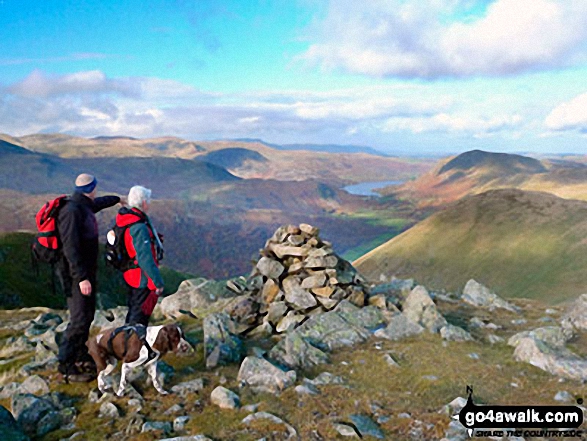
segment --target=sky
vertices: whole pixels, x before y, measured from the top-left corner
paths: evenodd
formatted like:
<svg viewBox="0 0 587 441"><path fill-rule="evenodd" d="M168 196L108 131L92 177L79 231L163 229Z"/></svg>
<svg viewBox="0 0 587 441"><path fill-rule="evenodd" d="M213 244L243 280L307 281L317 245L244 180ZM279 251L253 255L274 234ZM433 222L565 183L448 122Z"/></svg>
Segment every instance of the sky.
<svg viewBox="0 0 587 441"><path fill-rule="evenodd" d="M0 132L15 136L37 133L62 133L80 136L131 136L141 138L173 136L194 140L254 138L277 144L337 144L370 146L387 153L442 154L478 149L507 152L587 153L587 2L583 0L154 0L147 2L136 0L0 0Z"/></svg>

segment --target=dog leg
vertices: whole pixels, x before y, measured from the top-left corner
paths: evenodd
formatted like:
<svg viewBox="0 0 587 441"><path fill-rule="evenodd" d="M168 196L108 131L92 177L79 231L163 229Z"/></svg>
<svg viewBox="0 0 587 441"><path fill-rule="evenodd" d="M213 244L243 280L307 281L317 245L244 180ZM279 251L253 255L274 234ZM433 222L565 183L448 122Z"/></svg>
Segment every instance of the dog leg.
<svg viewBox="0 0 587 441"><path fill-rule="evenodd" d="M117 396L122 397L126 388L127 384L127 378L126 380L127 375L131 372L132 369L133 368L126 363L122 364L121 372L121 376L119 388L117 392L116 393Z"/></svg>
<svg viewBox="0 0 587 441"><path fill-rule="evenodd" d="M110 374L115 368L117 364L116 358L110 357L107 364L106 368L101 371L100 372L97 379L98 381L98 387L101 392L104 393L110 388L106 384L104 378Z"/></svg>
<svg viewBox="0 0 587 441"><path fill-rule="evenodd" d="M146 365L148 373L151 377L152 383L156 390L162 395L167 395L169 394L161 385L157 376L157 358Z"/></svg>
<svg viewBox="0 0 587 441"><path fill-rule="evenodd" d="M121 372L121 376L120 385L118 390L116 394L120 397L123 395L127 384L127 380L126 378L134 368L143 365L148 359L148 352L146 347L141 347L139 358L134 361L128 363L123 361Z"/></svg>

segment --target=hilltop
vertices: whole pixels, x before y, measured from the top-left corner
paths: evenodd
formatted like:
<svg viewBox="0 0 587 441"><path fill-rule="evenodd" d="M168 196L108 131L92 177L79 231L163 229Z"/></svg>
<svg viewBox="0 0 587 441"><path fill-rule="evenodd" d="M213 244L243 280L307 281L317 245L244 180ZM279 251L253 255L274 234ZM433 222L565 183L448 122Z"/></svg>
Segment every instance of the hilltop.
<svg viewBox="0 0 587 441"><path fill-rule="evenodd" d="M416 201L421 206L431 206L438 207L457 200L467 195L480 193L491 189L502 188L518 188L535 175L546 173L547 169L539 160L519 155L487 152L479 150L473 150L441 161L431 170L415 180L410 181L398 188L381 191L385 194L393 193L399 197L406 198Z"/></svg>
<svg viewBox="0 0 587 441"><path fill-rule="evenodd" d="M59 134L39 134L16 137L0 134L0 139L35 152L66 158L107 158L138 157L194 159L209 160L226 168L233 174L242 178L256 178L286 180L323 179L340 183L351 183L363 181L365 176L374 181L397 180L410 179L429 169L433 163L430 159L415 159L383 156L378 152L365 149L348 149L343 146L339 149L328 145L324 149L306 150L306 145L286 146L286 149L257 140L190 141L175 137L140 139L122 136L85 138ZM235 152L239 157L234 159Z"/></svg>
<svg viewBox="0 0 587 441"><path fill-rule="evenodd" d="M459 290L469 278L493 287L500 296L533 298L555 303L573 298L584 292L587 286L587 202L568 200L544 193L507 189L494 190L464 198L417 224L408 230L356 260L354 264L361 273L375 280L381 277L408 276L437 289Z"/></svg>

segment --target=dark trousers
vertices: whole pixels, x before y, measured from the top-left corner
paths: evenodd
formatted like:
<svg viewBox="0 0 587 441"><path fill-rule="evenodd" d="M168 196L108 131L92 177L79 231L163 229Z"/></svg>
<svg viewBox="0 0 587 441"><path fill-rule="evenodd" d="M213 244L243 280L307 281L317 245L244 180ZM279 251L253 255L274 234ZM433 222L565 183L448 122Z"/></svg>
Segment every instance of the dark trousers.
<svg viewBox="0 0 587 441"><path fill-rule="evenodd" d="M91 357L88 353L88 348L85 346L89 336L90 327L94 317L96 305L96 286L95 279L90 281L92 285L92 293L88 296L82 294L79 288L79 284L73 282L69 273L68 265L66 261L62 261L57 264L56 269L57 275L67 299L67 303L70 314L70 320L59 348L58 358L61 365L72 365L79 361L91 361Z"/></svg>
<svg viewBox="0 0 587 441"><path fill-rule="evenodd" d="M147 288L133 288L129 287L127 298L128 312L125 320L125 324L141 324L148 327L148 321L157 302L158 297L155 292Z"/></svg>

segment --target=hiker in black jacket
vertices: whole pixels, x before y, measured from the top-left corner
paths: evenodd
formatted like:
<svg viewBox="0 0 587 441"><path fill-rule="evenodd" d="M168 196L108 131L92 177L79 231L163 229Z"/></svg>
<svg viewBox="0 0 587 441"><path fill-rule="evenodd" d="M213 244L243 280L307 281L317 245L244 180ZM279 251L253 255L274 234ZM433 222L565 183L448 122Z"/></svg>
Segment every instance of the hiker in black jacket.
<svg viewBox="0 0 587 441"><path fill-rule="evenodd" d="M96 197L97 178L88 174L80 174L75 181L75 191L58 213L57 224L63 251L63 255L57 266L57 274L66 297L70 316L70 320L59 349L59 372L63 374L67 381L91 381L96 375L95 366L85 344L89 335L89 330L95 314L97 288L98 236L98 225L94 214L118 203L125 204L118 196Z"/></svg>

